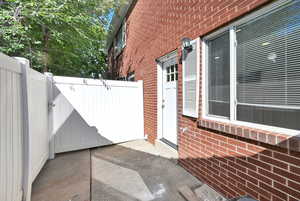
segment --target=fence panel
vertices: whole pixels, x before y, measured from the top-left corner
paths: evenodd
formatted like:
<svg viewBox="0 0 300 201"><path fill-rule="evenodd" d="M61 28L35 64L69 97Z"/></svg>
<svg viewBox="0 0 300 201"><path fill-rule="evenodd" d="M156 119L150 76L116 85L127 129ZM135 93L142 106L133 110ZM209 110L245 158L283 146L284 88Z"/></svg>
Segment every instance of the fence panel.
<svg viewBox="0 0 300 201"><path fill-rule="evenodd" d="M44 75L28 67L26 70L27 91L28 101L28 110L29 130L30 138L31 170L32 168L31 177L32 181L34 180L42 168L49 157L49 143L48 118L48 92L47 77Z"/></svg>
<svg viewBox="0 0 300 201"><path fill-rule="evenodd" d="M7 201L22 201L22 180L23 160L22 128L22 109L21 76L21 66L16 60L0 53L0 129L0 200Z"/></svg>
<svg viewBox="0 0 300 201"><path fill-rule="evenodd" d="M55 136L55 152L57 153L99 146L118 143L138 139L144 139L143 102L143 85L142 81L136 82L113 81L63 77L54 77L55 88L54 97L54 103L55 105L53 113L53 133Z"/></svg>

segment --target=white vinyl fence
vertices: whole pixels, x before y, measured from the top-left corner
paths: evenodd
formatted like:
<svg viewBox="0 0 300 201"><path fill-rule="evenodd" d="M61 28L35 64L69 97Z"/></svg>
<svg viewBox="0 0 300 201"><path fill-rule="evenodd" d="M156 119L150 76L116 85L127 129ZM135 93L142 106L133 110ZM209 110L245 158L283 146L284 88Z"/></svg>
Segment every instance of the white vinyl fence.
<svg viewBox="0 0 300 201"><path fill-rule="evenodd" d="M144 138L143 97L143 81L135 82L112 81L52 76L51 73L42 74L30 68L28 60L20 58L12 58L0 53L0 179L0 201L31 201L31 185L48 159L53 157L58 153L107 145Z"/></svg>
<svg viewBox="0 0 300 201"><path fill-rule="evenodd" d="M48 120L48 101L47 80L46 76L32 69L28 68L26 71L27 91L28 101L28 121L30 137L30 147L31 159L30 157L32 171L31 174L32 180L34 180L40 171L47 160L49 156L49 143Z"/></svg>
<svg viewBox="0 0 300 201"><path fill-rule="evenodd" d="M55 153L70 151L112 144L138 139L144 139L144 130L143 108L143 85L142 81L136 82L114 81L88 79L64 77L60 77L54 76L54 93L53 124L54 145Z"/></svg>
<svg viewBox="0 0 300 201"><path fill-rule="evenodd" d="M15 60L0 54L0 113L1 111L0 118L0 200L7 201L9 200L14 201L21 201L22 197L22 171L24 167L22 157L23 152L22 133L23 126L22 124L23 106L21 101L22 97L21 89L22 69L20 63Z"/></svg>
<svg viewBox="0 0 300 201"><path fill-rule="evenodd" d="M0 153L0 200L22 201L22 197L28 200L30 199L31 185L45 163L49 156L48 112L47 80L46 76L34 70L29 68L29 64L27 60L21 58L17 59L12 58L0 53L0 64L1 84L0 92L1 114L0 127L1 131L0 136L1 140Z"/></svg>

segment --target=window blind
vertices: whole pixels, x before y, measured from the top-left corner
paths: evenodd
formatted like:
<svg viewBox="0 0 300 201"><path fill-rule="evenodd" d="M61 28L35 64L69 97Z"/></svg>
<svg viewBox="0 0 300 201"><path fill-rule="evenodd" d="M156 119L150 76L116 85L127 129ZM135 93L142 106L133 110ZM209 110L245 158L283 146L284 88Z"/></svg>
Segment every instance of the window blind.
<svg viewBox="0 0 300 201"><path fill-rule="evenodd" d="M300 3L296 1L269 14L256 19L236 28L237 46L237 119L240 120L294 129L300 129L300 127L297 123L297 116L300 117Z"/></svg>
<svg viewBox="0 0 300 201"><path fill-rule="evenodd" d="M209 41L208 44L209 51L208 54L208 113L212 115L228 117L230 116L230 56L229 37L229 33L227 32L222 35L216 38Z"/></svg>
<svg viewBox="0 0 300 201"><path fill-rule="evenodd" d="M198 79L197 72L197 45L195 41L192 45L192 51L188 53L183 66L183 87L184 91L183 108L183 114L187 116L195 117L196 118L198 117L198 113L197 88L197 77Z"/></svg>

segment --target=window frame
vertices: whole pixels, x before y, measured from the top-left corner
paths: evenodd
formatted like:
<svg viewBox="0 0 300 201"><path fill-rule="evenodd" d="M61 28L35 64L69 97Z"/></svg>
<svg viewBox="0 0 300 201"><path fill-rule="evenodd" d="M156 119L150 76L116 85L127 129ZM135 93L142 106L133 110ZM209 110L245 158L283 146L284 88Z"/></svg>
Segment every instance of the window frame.
<svg viewBox="0 0 300 201"><path fill-rule="evenodd" d="M127 37L126 30L127 29L126 24L126 20L124 20L121 25L116 35L115 36L115 49L116 55L114 56L118 56L126 46ZM122 44L121 47L118 47L118 40L119 34L121 34L121 38L120 39L122 40Z"/></svg>
<svg viewBox="0 0 300 201"><path fill-rule="evenodd" d="M297 130L279 127L250 122L240 121L236 119L237 108L236 91L236 72L237 66L236 47L237 47L235 27L242 25L250 21L276 11L279 8L293 1L291 0L284 0L282 1L274 2L244 17L239 20L232 23L227 26L220 29L202 38L201 39L202 57L201 55L202 65L202 118L208 120L217 121L225 123L232 124L239 126L244 126L256 129L264 130L272 132L280 133L284 133L292 136L299 135L299 130ZM208 114L208 41L209 41L221 35L227 31L229 31L230 58L230 118Z"/></svg>
<svg viewBox="0 0 300 201"><path fill-rule="evenodd" d="M201 41L199 37L191 41L191 44L196 44L196 101L196 108L194 112L185 111L185 84L185 74L184 70L186 66L186 61L184 60L182 60L182 100L182 115L190 117L197 118L199 117L199 96L200 80L199 82L200 76L200 51Z"/></svg>

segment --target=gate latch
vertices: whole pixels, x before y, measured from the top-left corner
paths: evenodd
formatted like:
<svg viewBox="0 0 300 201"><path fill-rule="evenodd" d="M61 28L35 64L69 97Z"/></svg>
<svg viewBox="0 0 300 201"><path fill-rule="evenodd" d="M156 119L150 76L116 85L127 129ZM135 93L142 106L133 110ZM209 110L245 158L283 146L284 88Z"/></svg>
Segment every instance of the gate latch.
<svg viewBox="0 0 300 201"><path fill-rule="evenodd" d="M48 108L50 109L56 106L55 105L52 101L51 103L48 103Z"/></svg>

